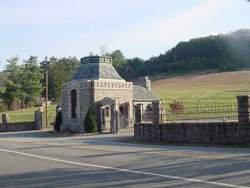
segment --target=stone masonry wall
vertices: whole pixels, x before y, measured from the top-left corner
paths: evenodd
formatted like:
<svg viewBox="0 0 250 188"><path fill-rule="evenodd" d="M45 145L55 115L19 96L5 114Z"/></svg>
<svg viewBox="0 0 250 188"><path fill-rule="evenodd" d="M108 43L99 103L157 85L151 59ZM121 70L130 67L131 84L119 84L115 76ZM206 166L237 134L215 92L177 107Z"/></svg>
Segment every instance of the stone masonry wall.
<svg viewBox="0 0 250 188"><path fill-rule="evenodd" d="M220 122L218 123L175 123L155 125L149 124L145 124L141 123L139 124L135 124L134 132L134 136L136 140L143 141L157 142L172 143L185 143L208 144L250 144L250 123L226 122Z"/></svg>
<svg viewBox="0 0 250 188"><path fill-rule="evenodd" d="M83 122L81 122L80 105L80 85L78 81L73 80L64 85L62 93L62 98L61 102L62 108L62 121L61 130L62 132L67 131L79 132L83 132L84 127L83 126ZM76 118L72 119L71 114L71 92L73 89L76 90L76 96L77 94L76 102L77 100L76 111Z"/></svg>
<svg viewBox="0 0 250 188"><path fill-rule="evenodd" d="M19 123L8 123L7 125L1 124L0 125L0 132L9 132L24 131L37 130L37 127L35 126L35 122L23 122Z"/></svg>
<svg viewBox="0 0 250 188"><path fill-rule="evenodd" d="M118 104L121 104L127 102L129 103L130 112L129 116L132 122L133 116L132 111L133 113L133 106L132 102L133 98L133 86L132 82L128 82L117 80L83 80L79 81L73 80L64 85L62 93L62 111L63 123L61 127L62 131L84 132L84 120L88 110L92 105L106 97L116 100ZM71 118L71 102L70 93L73 88L77 91L77 117L74 119Z"/></svg>
<svg viewBox="0 0 250 188"><path fill-rule="evenodd" d="M40 130L44 128L43 116L43 112L39 111L37 111L34 113L35 121L31 122L18 122L12 123L14 122L8 122L8 115L6 113L2 114L2 124L0 124L0 132L5 132L12 131L10 132L21 131L39 130Z"/></svg>
<svg viewBox="0 0 250 188"><path fill-rule="evenodd" d="M133 102L132 104L133 96L133 84L130 82L112 81L108 80L110 81L96 81L94 82L95 86L94 91L94 101L96 102L100 101L104 98L107 97L117 101L117 105L119 105L125 103L129 103L129 113L128 115L130 122L131 120L132 123L133 118ZM131 123L130 126L133 126L133 124Z"/></svg>

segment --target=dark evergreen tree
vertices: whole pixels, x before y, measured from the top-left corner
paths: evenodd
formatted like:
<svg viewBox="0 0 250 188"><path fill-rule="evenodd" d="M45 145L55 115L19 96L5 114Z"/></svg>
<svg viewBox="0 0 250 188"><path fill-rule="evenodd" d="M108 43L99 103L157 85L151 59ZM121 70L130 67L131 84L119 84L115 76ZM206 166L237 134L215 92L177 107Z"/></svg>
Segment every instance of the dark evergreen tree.
<svg viewBox="0 0 250 188"><path fill-rule="evenodd" d="M84 123L85 127L85 131L88 133L92 133L97 132L97 120L95 112L92 108L90 108L87 113L85 119Z"/></svg>

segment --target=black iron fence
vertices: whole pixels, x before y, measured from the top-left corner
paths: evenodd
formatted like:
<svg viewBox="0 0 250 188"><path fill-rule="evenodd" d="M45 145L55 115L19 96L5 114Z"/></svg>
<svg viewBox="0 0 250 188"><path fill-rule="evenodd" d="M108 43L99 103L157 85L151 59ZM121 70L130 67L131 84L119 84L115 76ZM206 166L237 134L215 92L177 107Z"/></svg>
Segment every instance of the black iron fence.
<svg viewBox="0 0 250 188"><path fill-rule="evenodd" d="M183 122L196 121L218 122L225 121L237 121L238 119L238 108L237 104L227 104L225 105L221 105L199 106L190 106L176 109L170 108L165 109L161 112L160 113L160 121L163 122L172 122L179 121ZM148 122L152 121L153 117L153 113L151 112L146 112L142 114L142 121L147 122Z"/></svg>

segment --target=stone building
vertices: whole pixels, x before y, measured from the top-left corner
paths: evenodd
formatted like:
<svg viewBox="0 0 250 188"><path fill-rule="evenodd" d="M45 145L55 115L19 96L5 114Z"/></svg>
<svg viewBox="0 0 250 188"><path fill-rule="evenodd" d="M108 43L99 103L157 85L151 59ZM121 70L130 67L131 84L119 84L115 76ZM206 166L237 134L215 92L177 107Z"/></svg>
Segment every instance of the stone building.
<svg viewBox="0 0 250 188"><path fill-rule="evenodd" d="M136 117L142 118L142 112L152 111L152 102L160 100L151 92L151 82L147 77L139 81L140 85L135 85L131 82L125 81L116 71L112 65L112 58L107 56L89 56L81 59L81 66L76 72L71 81L64 84L61 98L62 112L62 120L61 131L84 132L84 120L87 112L91 107L96 111L98 122L98 129L101 133L106 131L116 133L121 128L132 127Z"/></svg>

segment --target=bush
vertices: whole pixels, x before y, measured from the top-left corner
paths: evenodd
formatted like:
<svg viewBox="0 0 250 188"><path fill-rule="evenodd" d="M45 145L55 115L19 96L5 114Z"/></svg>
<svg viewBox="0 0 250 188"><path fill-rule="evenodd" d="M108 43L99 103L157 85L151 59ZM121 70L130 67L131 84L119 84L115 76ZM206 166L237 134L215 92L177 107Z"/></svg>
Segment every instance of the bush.
<svg viewBox="0 0 250 188"><path fill-rule="evenodd" d="M85 129L86 132L89 133L97 132L97 120L96 115L93 109L89 109L86 115L84 123Z"/></svg>
<svg viewBox="0 0 250 188"><path fill-rule="evenodd" d="M171 112L176 113L180 113L184 112L184 106L183 102L174 100L170 105L170 108Z"/></svg>

